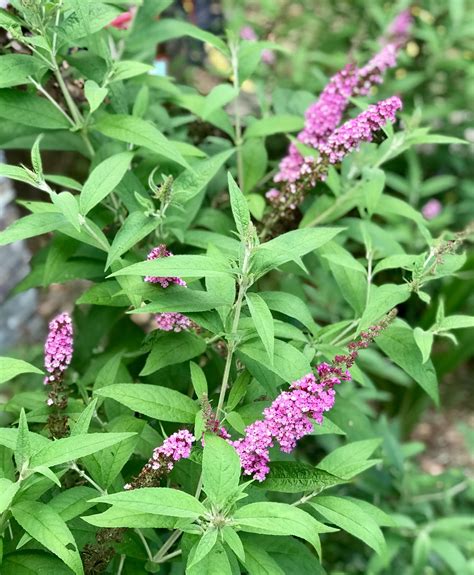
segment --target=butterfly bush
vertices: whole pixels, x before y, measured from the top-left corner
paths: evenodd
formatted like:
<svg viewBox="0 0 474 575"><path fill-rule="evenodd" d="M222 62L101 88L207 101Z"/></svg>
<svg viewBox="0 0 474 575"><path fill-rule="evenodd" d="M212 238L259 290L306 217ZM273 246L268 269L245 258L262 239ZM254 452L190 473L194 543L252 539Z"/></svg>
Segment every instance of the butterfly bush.
<svg viewBox="0 0 474 575"><path fill-rule="evenodd" d="M406 43L411 24L411 17L409 12L404 12L397 17L389 28L387 38L381 39L382 46L380 50L367 64L360 68L353 64L349 64L332 77L316 102L309 107L305 114L305 127L298 135L296 139L318 151L342 120L345 111L349 104L350 98L369 94L373 87L382 83L385 71L396 66L397 55L401 47ZM274 182L296 182L300 176L300 169L304 162L304 158L295 144L291 143L289 147L287 156L280 161L279 170L274 178ZM274 190L270 190L266 197L271 200L276 196Z"/></svg>
<svg viewBox="0 0 474 575"><path fill-rule="evenodd" d="M335 386L343 382L352 380L349 369L354 363L358 355L358 350L366 348L370 343L395 317L396 312L394 310L378 324L371 327L366 331L361 332L359 340L349 343L347 354L336 355L331 364L323 362L316 366L314 373L308 374L290 385L290 391L282 391L267 409L263 411L263 419L257 420L246 428L244 437L231 443L238 452L244 474L251 475L258 481L263 482L270 470L270 449L278 444L282 452L289 453L294 450L298 441L313 431L313 419L318 425L323 423L323 414L333 407L335 400Z"/></svg>

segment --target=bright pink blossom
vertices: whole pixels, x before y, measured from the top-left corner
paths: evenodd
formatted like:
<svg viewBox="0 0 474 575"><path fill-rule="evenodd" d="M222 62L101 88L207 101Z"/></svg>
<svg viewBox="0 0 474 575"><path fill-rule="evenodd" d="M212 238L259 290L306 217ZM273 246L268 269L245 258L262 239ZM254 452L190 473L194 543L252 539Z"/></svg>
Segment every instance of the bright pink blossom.
<svg viewBox="0 0 474 575"><path fill-rule="evenodd" d="M192 320L186 316L180 313L176 312L163 312L155 315L155 320L157 324L158 329L163 331L170 332L170 331L177 332L185 331L189 329L193 326Z"/></svg>
<svg viewBox="0 0 474 575"><path fill-rule="evenodd" d="M45 359L45 369L50 375L46 376L44 380L45 385L62 379L63 374L66 370L71 362L73 350L73 330L72 321L68 313L64 312L53 319L49 324L49 332L46 340L44 349Z"/></svg>
<svg viewBox="0 0 474 575"><path fill-rule="evenodd" d="M424 217L428 220L434 219L441 213L442 209L442 203L438 200L433 198L428 201L422 208L422 213Z"/></svg>
<svg viewBox="0 0 474 575"><path fill-rule="evenodd" d="M134 16L134 10L130 10L120 14L114 19L110 23L109 25L120 30L125 30L129 28Z"/></svg>

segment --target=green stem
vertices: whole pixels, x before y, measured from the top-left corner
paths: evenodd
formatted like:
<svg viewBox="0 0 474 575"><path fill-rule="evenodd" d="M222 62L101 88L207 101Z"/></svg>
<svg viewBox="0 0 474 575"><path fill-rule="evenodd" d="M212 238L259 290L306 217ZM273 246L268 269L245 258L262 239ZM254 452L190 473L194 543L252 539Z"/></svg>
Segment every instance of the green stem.
<svg viewBox="0 0 474 575"><path fill-rule="evenodd" d="M66 103L75 122L77 126L83 125L83 119L81 114L70 94L58 66L56 65L53 72L57 80L58 84L65 99Z"/></svg>
<svg viewBox="0 0 474 575"><path fill-rule="evenodd" d="M238 57L238 44L230 44L231 56L231 60L233 79L233 84L234 88L237 93L237 97L234 102L235 139L237 160L238 180L239 186L243 191L244 185L244 170L242 150L243 139L242 138L242 129L240 108L238 100L238 95L240 87L239 84Z"/></svg>

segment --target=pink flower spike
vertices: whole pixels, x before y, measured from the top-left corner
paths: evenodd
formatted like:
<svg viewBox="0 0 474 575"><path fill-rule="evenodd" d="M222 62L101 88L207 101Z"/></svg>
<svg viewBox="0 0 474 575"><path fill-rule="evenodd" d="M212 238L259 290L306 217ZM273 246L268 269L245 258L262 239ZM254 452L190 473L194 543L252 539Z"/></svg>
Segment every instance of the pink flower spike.
<svg viewBox="0 0 474 575"><path fill-rule="evenodd" d="M168 332L172 331L177 333L182 331L186 331L193 327L193 322L186 316L180 313L176 312L163 312L155 315L155 319L157 326L159 330Z"/></svg>
<svg viewBox="0 0 474 575"><path fill-rule="evenodd" d="M73 330L72 321L68 313L64 312L53 319L49 324L49 332L46 340L44 349L45 359L45 369L50 375L45 376L44 383L46 385L61 379L63 374L68 367L72 359L73 347Z"/></svg>
<svg viewBox="0 0 474 575"><path fill-rule="evenodd" d="M422 214L427 220L431 220L437 217L441 213L442 209L442 205L440 201L436 199L430 199L422 208Z"/></svg>

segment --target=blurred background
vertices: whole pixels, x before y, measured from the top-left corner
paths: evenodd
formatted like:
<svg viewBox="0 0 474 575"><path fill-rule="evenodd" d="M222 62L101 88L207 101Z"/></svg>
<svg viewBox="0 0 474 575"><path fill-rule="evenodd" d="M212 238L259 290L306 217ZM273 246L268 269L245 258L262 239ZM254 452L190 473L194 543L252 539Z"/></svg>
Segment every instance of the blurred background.
<svg viewBox="0 0 474 575"><path fill-rule="evenodd" d="M402 154L388 164L387 182L389 189L425 215L434 238L447 228L457 232L474 220L474 4L467 0L425 0L416 3L352 0L261 0L189 1L172 3L165 15L188 20L219 35L227 29L236 36L277 43L283 50L266 49L255 75L245 83L240 104L247 110L302 116L332 75L352 59L362 65L376 52L380 36L398 13L409 8L414 22L410 39L400 54L397 69L389 71L383 84L370 97L375 100L400 93L406 112L437 133L466 139L468 145L451 144L447 146L426 144ZM473 390L474 350L472 329L456 331L456 340L438 338L433 349L433 359L440 381L442 409L436 411L420 389L412 387L398 368L379 374L377 394L365 389L353 400L358 419L384 440L384 467L366 474L357 489L374 492L384 508L397 518L398 528L387 532L388 548L386 556L370 556L352 539L333 537L325 548L332 573L455 574L474 573L474 545L469 528L474 511L474 395ZM76 280L73 268L61 285L28 274L30 257L44 258L42 239L0 247L0 352L39 361L47 320L60 310L71 308L78 294L83 290L83 280ZM158 74L168 74L206 94L228 74L227 64L215 50L196 41L173 41L151 46L142 59L154 63ZM466 263L456 277L439 280L430 293L436 305L426 306L413 298L403 305L402 315L411 325L431 326L441 301L447 314L474 314L474 251L468 248ZM21 214L23 208L14 201L37 198L28 188L0 179L0 230ZM0 123L0 160L13 164L27 162L29 141L26 136L11 142L8 121ZM60 153L53 151L45 154L45 164L55 167L50 172L67 174L81 180L87 165L73 149ZM267 139L266 149L258 158L261 175L270 178L287 149L288 138L278 135ZM312 309L319 320L331 322L333 310L345 305L334 294L330 284L321 284L317 298L310 297ZM392 226L393 238L403 243L409 254L422 250L422 244L410 225ZM185 126L186 136L195 144L217 135L203 122ZM164 126L172 121L172 111L157 101L152 107L155 120ZM10 416L0 413L0 424Z"/></svg>

